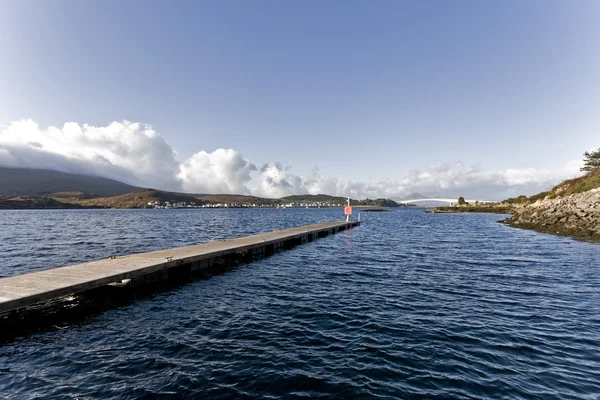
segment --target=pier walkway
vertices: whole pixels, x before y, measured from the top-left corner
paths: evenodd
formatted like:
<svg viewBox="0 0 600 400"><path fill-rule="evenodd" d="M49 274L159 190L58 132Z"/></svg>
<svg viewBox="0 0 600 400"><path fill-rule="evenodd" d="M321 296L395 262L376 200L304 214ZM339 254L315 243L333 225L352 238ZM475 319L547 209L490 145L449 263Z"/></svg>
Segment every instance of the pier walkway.
<svg viewBox="0 0 600 400"><path fill-rule="evenodd" d="M125 286L139 286L168 277L169 271L189 274L213 266L215 260L222 257L237 256L247 259L269 255L279 250L311 241L358 225L358 221L323 223L276 231L222 241L123 256L111 257L105 259L4 278L0 278L0 314L6 312L63 296L90 290L106 285Z"/></svg>

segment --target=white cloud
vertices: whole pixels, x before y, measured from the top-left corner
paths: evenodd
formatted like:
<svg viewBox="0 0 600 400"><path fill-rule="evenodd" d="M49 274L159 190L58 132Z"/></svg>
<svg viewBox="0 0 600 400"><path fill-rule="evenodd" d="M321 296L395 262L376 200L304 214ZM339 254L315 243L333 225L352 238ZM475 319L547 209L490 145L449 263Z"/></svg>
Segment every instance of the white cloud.
<svg viewBox="0 0 600 400"><path fill-rule="evenodd" d="M176 189L181 185L178 180L179 166L175 152L151 126L127 121L113 122L105 127L96 127L85 124L67 123L61 128L53 127L42 129L34 122L29 119L12 123L0 131L0 165L5 166L52 169L68 172L98 175L142 186L153 186Z"/></svg>
<svg viewBox="0 0 600 400"><path fill-rule="evenodd" d="M107 127L97 127L85 124L81 125L71 122L65 124L62 128L52 127L41 129L38 124L30 120L22 120L0 128L0 166L48 169L101 176L118 180L138 186L158 188L168 190L213 193L245 193L249 191L245 184L250 180L250 173L257 167L242 158L241 154L232 149L218 149L211 153L200 151L184 162L180 163L172 147L149 125L126 121L110 123Z"/></svg>
<svg viewBox="0 0 600 400"><path fill-rule="evenodd" d="M354 198L393 198L401 198L416 192L429 196L442 197L457 197L461 195L479 198L483 200L499 200L512 196L516 193L529 195L548 189L562 180L575 176L571 163L561 171L538 170L534 168L507 169L502 171L486 171L474 166L459 162L451 164L436 163L424 171L414 170L398 178L369 182L354 182L338 177L323 176L317 168L306 178L293 174L290 167L285 168L276 163L266 165L261 171L259 186L255 190L256 194L274 197L303 193L318 194L322 193L340 196L350 196Z"/></svg>
<svg viewBox="0 0 600 400"><path fill-rule="evenodd" d="M184 191L196 193L239 193L237 194L250 193L247 184L251 179L251 173L257 169L255 165L244 159L240 153L232 149L218 149L211 153L201 151L195 154L187 160L181 166L181 172L179 176L182 182Z"/></svg>
<svg viewBox="0 0 600 400"><path fill-rule="evenodd" d="M114 122L104 127L68 122L62 128L52 127L43 129L30 119L0 126L0 166L52 169L107 177L140 186L196 193L248 193L268 197L280 197L293 194L320 193L358 198L401 197L416 192L431 196L456 197L461 196L497 200L520 194L530 195L549 188L562 180L579 174L582 160L570 162L562 169L554 171L531 168L513 168L497 171L491 171L461 162L451 163L437 163L424 170L414 170L394 178L371 182L353 182L341 177L324 176L316 167L311 175L304 177L293 173L291 167L285 167L276 162L267 163L259 172L253 163L243 158L242 154L232 149L218 149L212 152L200 151L181 163L171 146L149 125L126 121ZM249 187L254 174L258 174L256 187Z"/></svg>
<svg viewBox="0 0 600 400"><path fill-rule="evenodd" d="M284 167L279 163L270 163L261 168L258 186L254 191L255 194L270 197L277 198L295 194L302 194L307 193L303 180L300 176L295 175L290 171L291 167Z"/></svg>

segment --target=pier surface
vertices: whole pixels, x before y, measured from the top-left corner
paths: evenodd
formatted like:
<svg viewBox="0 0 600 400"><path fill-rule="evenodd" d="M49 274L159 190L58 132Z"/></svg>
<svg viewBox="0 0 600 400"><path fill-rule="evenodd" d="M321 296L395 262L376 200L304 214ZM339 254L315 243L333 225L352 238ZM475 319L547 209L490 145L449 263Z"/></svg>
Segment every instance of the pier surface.
<svg viewBox="0 0 600 400"><path fill-rule="evenodd" d="M220 257L244 253L270 254L288 244L301 244L358 225L356 221L333 222L310 225L265 233L223 241L207 243L110 258L4 278L0 278L0 313L6 312L63 296L94 289L105 285L118 283L127 280L138 280L157 274L165 273L174 268L185 268L189 271L196 271L210 266L213 260Z"/></svg>

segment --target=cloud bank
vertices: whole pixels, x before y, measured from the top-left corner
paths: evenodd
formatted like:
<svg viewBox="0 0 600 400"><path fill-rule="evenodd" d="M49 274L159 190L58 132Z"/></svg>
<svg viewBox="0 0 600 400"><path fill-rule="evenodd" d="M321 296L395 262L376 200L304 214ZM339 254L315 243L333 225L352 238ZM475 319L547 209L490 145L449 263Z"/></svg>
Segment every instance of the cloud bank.
<svg viewBox="0 0 600 400"><path fill-rule="evenodd" d="M119 180L136 185L161 187L167 189L176 189L181 186L180 173L180 164L174 151L151 126L127 121L113 122L104 128L68 122L62 128L52 127L41 129L38 124L30 120L12 122L8 127L0 128L0 166L49 169L75 173L96 175Z"/></svg>
<svg viewBox="0 0 600 400"><path fill-rule="evenodd" d="M191 157L180 165L180 173L177 177L181 180L183 191L198 193L249 193L247 185L251 178L251 173L257 170L256 166L243 158L240 153L232 149L218 149L211 153L204 151L197 152Z"/></svg>
<svg viewBox="0 0 600 400"><path fill-rule="evenodd" d="M414 170L395 178L371 182L353 182L341 177L324 176L316 166L310 176L295 175L291 169L277 162L266 163L260 169L234 149L218 149L212 152L199 151L186 160L180 161L175 151L150 125L127 121L113 122L104 127L99 127L71 122L64 124L62 128L54 127L42 128L32 120L21 120L0 128L0 167L39 168L101 176L138 186L194 193L226 193L251 194L267 197L281 197L294 194L321 193L359 198L400 198L416 192L431 196L457 197L461 195L483 199L497 200L521 194L532 194L547 189L562 180L577 175L582 162L575 161L556 171L523 168L489 171L462 162L433 164L424 170ZM253 178L257 183L250 188Z"/></svg>

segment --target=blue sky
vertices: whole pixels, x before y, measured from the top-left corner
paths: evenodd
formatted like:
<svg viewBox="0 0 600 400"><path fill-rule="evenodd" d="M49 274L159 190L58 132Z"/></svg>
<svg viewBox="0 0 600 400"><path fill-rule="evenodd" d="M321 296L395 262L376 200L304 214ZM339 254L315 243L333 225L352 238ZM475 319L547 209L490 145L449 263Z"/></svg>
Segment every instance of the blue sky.
<svg viewBox="0 0 600 400"><path fill-rule="evenodd" d="M573 173L584 151L600 146L600 51L600 1L425 1L413 2L391 1L177 1L0 1L0 125L7 127L14 121L30 119L44 129L63 126L68 121L102 128L121 120L150 124L175 151L181 164L203 150L210 157L218 148L233 149L256 168L242 179L249 190L282 182L304 192L315 167L327 178L344 180L343 191L354 184L401 182L450 169L454 180L462 167L480 174L505 174L507 170L522 170L531 177L525 187L512 180L480 194L495 197L517 190L533 192ZM431 188L408 184L382 194L399 196L413 188L439 194L471 190L468 182L449 186L440 181ZM268 173L270 162L278 172L261 182L261 171ZM151 177L142 182L152 186Z"/></svg>

